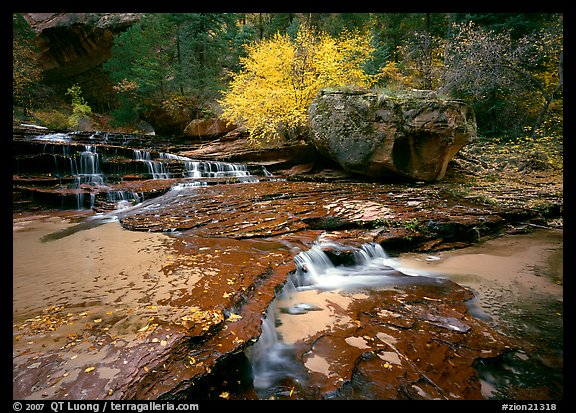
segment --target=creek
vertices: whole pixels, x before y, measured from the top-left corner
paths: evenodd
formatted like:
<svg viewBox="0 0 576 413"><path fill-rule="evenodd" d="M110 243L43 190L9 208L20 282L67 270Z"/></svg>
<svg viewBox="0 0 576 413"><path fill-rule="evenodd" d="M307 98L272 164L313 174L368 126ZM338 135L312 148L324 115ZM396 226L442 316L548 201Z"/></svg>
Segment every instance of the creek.
<svg viewBox="0 0 576 413"><path fill-rule="evenodd" d="M289 376L298 381L306 381L306 371L317 371L329 376L331 367L324 358L307 355L304 363L295 356L295 344L320 331L334 329L335 325L353 322L335 310L335 306L346 307L354 299L362 299L374 289L393 288L403 283L423 283L432 284L442 279L449 279L474 291L474 298L467 302L469 312L507 336L513 337L522 343L522 347L497 358L477 361L476 365L482 386L482 395L486 398L508 399L513 398L562 398L563 374L563 235L561 230L538 230L529 234L504 236L473 247L433 254L404 253L394 257L389 257L379 245L367 244L353 253L354 264L335 266L318 244L295 257L297 269L268 312L261 340L250 350L255 370L256 387L261 397L270 397L282 391L282 382ZM365 340L349 336L347 340L351 346L365 346ZM458 330L461 326L454 324L451 328ZM528 395L526 388L535 393Z"/></svg>
<svg viewBox="0 0 576 413"><path fill-rule="evenodd" d="M20 191L34 202L44 202L62 209L13 214L13 353L15 398L103 398L178 395L170 385L147 385L147 380L166 383L170 380L153 379L163 364L165 377L184 384L195 377L215 384L216 380L204 377L223 364L221 354L245 354L248 362L239 375L247 378L247 387L236 391L240 398L379 398L390 393L362 385L361 364L371 357L387 369L408 368L409 385L402 395L411 398L463 398L471 390L443 385L407 353L421 332L439 328L429 343L442 343L442 352L458 348L460 341L476 323L456 308L460 299L473 317L511 340L511 350L502 352L471 342L478 347L470 374L479 376L482 398L520 398L533 391L542 399L562 398L563 310L562 230L538 230L529 234L504 236L467 248L430 254L408 253L390 255L380 244L352 238L350 244L330 239L330 231L316 226L340 224L338 219L304 215L313 212L320 199L305 197L305 192L286 193L291 187L261 166L194 160L167 152L102 142L99 136L89 137L87 142L74 142L69 134L53 134L20 141L14 167ZM324 190L326 205L318 210L354 211L361 219L390 210L371 200L369 213L360 209L361 200L347 200L348 186L331 185ZM197 342L206 347L180 355L181 343ZM368 329L365 314L376 314L383 319ZM403 349L399 336L412 331L417 333ZM492 338L491 333L479 324L478 335ZM229 394L227 386L215 391L214 398ZM383 299L396 303L382 308ZM254 192L252 200L241 198Z"/></svg>

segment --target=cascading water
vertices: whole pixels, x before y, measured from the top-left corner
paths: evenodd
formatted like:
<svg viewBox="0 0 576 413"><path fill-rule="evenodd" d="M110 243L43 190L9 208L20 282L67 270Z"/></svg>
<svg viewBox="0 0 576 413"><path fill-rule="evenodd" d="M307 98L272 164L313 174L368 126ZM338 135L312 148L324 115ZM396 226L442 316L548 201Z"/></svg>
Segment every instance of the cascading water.
<svg viewBox="0 0 576 413"><path fill-rule="evenodd" d="M253 383L254 387L261 398L266 398L270 395L276 393L275 386L287 377L297 381L304 379L304 372L295 359L292 351L293 347L289 344L284 343L279 337L276 328L276 309L273 303L269 308L262 322L262 332L258 341L246 351L252 364Z"/></svg>
<svg viewBox="0 0 576 413"><path fill-rule="evenodd" d="M24 153L15 156L16 175L28 174L32 171L37 174L46 174L58 189L50 193L46 190L34 192L31 198L53 202L60 200L62 209L73 207L77 209L94 208L95 202L99 202L98 208L111 209L109 204L116 203L123 206L141 202L145 194L135 196L130 189L123 190L122 182L134 181L136 176L154 180L178 179L175 189L179 190L205 185L209 183L259 183L258 177L251 174L246 165L213 161L199 161L183 156L146 149L127 148L116 139L113 143L107 143L107 135L94 134L88 137L77 137L72 133L51 133L22 140L31 146L24 146L23 142L19 147ZM262 166L262 174L267 177L272 175ZM31 181L38 182L35 175ZM40 163L35 160L41 158Z"/></svg>
<svg viewBox="0 0 576 413"><path fill-rule="evenodd" d="M77 167L73 168L73 171L76 170L76 177L78 185L84 184L85 183L93 185L104 185L104 177L100 170L100 162L98 153L96 151L96 146L90 145L85 146L85 151L80 152L80 158Z"/></svg>
<svg viewBox="0 0 576 413"><path fill-rule="evenodd" d="M341 251L350 249L335 243L317 242L307 251L299 253L295 258L296 270L294 276L296 284L300 290L311 289L326 290L360 288L374 288L407 283L414 283L419 281L418 276L413 277L399 271L394 260L389 258L381 246L376 243L367 243L358 248L351 251L353 259L353 265L334 265L325 250Z"/></svg>
<svg viewBox="0 0 576 413"><path fill-rule="evenodd" d="M320 240L315 242L309 250L298 253L294 258L296 270L289 277L283 288L271 305L262 323L262 336L247 352L252 364L255 390L259 396L265 398L276 393L283 380L289 378L293 381L304 381L306 377L305 368L294 358L293 345L283 342L275 327L275 322L281 312L293 315L303 314L309 311L320 310L315 305L299 301L298 293L313 290L324 291L333 290L344 291L388 288L404 284L433 283L439 281L440 277L426 277L418 275L408 275L398 271L396 261L388 256L382 247L376 243L367 243L358 248L350 248L334 242ZM351 264L335 265L326 250L336 253L346 252L352 256Z"/></svg>

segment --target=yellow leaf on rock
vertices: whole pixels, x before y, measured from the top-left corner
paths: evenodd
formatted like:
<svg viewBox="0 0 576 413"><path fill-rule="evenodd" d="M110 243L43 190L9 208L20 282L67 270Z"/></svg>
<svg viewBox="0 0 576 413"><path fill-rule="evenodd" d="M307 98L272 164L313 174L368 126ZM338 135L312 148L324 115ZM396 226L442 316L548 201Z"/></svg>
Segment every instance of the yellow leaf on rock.
<svg viewBox="0 0 576 413"><path fill-rule="evenodd" d="M147 330L149 326L148 323L146 326L139 329L138 332L142 332Z"/></svg>
<svg viewBox="0 0 576 413"><path fill-rule="evenodd" d="M242 316L239 315L234 313L231 313L229 317L228 316L227 321L234 322L239 320L242 319Z"/></svg>
<svg viewBox="0 0 576 413"><path fill-rule="evenodd" d="M229 393L227 392L223 392L218 396L225 399L228 399L229 397Z"/></svg>
<svg viewBox="0 0 576 413"><path fill-rule="evenodd" d="M96 367L89 367L85 369L84 372L88 373L96 369L94 368Z"/></svg>

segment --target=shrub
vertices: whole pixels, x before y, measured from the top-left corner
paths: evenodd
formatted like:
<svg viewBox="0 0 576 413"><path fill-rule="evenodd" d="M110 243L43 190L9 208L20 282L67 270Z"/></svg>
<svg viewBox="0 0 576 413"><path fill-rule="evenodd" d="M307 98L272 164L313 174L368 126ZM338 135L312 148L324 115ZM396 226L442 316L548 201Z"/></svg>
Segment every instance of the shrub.
<svg viewBox="0 0 576 413"><path fill-rule="evenodd" d="M91 108L87 103L83 97L81 89L78 84L75 84L67 90L66 95L70 95L72 99L72 114L69 118L69 126L73 128L77 128L82 120L88 118L92 117L92 112Z"/></svg>
<svg viewBox="0 0 576 413"><path fill-rule="evenodd" d="M68 129L69 123L69 116L61 112L57 111L36 111L32 113L33 117L42 125L52 130L59 131L63 131Z"/></svg>
<svg viewBox="0 0 576 413"><path fill-rule="evenodd" d="M245 46L247 50L247 56L241 59L241 71L233 76L230 87L219 102L223 108L223 118L232 123L246 126L249 133L249 141L254 144L300 137L306 130L308 125L307 110L313 99L321 88L333 86L347 86L370 87L376 80L376 76L368 75L363 68L370 58L374 49L370 44L370 37L356 32L342 34L336 39L324 33L316 34L306 26L302 26L293 40L287 35L277 34L270 39L263 40Z"/></svg>

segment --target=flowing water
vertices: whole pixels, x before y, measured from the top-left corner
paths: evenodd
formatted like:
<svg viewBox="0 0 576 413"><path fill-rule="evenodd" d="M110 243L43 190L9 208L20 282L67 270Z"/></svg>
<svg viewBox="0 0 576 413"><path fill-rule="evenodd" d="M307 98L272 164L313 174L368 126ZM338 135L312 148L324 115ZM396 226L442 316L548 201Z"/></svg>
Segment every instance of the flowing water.
<svg viewBox="0 0 576 413"><path fill-rule="evenodd" d="M447 278L474 291L476 297L468 303L470 312L504 334L522 341L526 347L494 360L479 362L476 367L482 382L482 393L486 398L511 397L513 388L524 387L553 389L543 395L549 398L561 397L563 371L563 302L562 231L539 230L530 234L501 237L473 247L434 254L405 254L392 258L377 244L370 243L356 249L319 238L310 249L294 255L295 270L263 320L261 337L247 352L252 364L255 388L261 399L276 395L282 380L305 381L310 372L326 373L329 367L323 358L311 357L304 362L295 360L295 346L315 333L336 325L351 324L352 320L333 310L337 307L345 308L356 299L364 299L372 290L392 288L400 284L433 284ZM13 222L13 323L17 324L53 306L63 306L80 315L89 312L96 321L113 310L126 320L118 325L126 331L137 332L148 308L169 299L172 292L192 287L201 277L202 268L184 267L176 271L163 271L163 265L173 259L171 245L174 239L165 234L128 231L119 226L118 218L134 207L144 208L162 202L162 198L145 200L142 194L117 190L109 184L136 170L151 179L164 180L177 176L180 180L162 197L166 201L207 183L206 179L234 177L237 182L259 182L245 165L198 161L167 153L131 148L121 155L129 161L119 164L110 162L118 153L111 154L103 145L73 144L70 134L53 134L34 138L42 143L43 156L52 157L50 174L77 192L76 211L15 216ZM104 214L91 212L94 194L85 187L99 187L116 209ZM16 168L24 169L35 162L23 157L16 162ZM345 264L334 262L340 252L352 257ZM283 244L277 240L264 240L277 248ZM266 177L272 175L263 167L261 173ZM361 342L350 341L351 345L362 346ZM90 202L84 201L85 194L90 194Z"/></svg>
<svg viewBox="0 0 576 413"><path fill-rule="evenodd" d="M511 389L524 386L535 389L536 397L562 398L563 374L563 230L540 230L529 234L508 236L491 240L483 244L455 251L444 252L432 255L404 254L399 257L397 268L408 273L431 275L441 274L461 285L471 288L475 293L475 299L470 302L470 311L504 334L520 341L528 350L520 350L507 354L500 359L480 361L477 366L481 377L483 395L488 398L505 398L510 396ZM533 398L534 394L521 394L516 397Z"/></svg>
<svg viewBox="0 0 576 413"><path fill-rule="evenodd" d="M561 230L537 231L531 234L507 236L489 241L477 246L430 255L409 253L390 258L378 244L366 244L353 252L354 263L346 265L335 265L323 250L350 249L336 244L317 242L307 251L295 256L296 270L270 309L263 323L263 336L248 353L252 361L257 392L262 399L279 395L284 381L288 378L304 383L308 371L315 371L328 375L329 366L322 358L309 358L304 366L294 358L295 345L315 333L353 320L340 316L332 310L334 306L346 307L355 299L362 299L373 289L389 288L400 284L433 283L442 278L447 278L474 291L476 297L468 302L470 313L488 323L505 335L520 340L523 347L496 359L479 361L476 365L482 385L482 395L487 398L525 398L521 388L537 389L537 398L562 398L563 376L563 271L562 263L563 238ZM355 346L363 343L348 343Z"/></svg>

